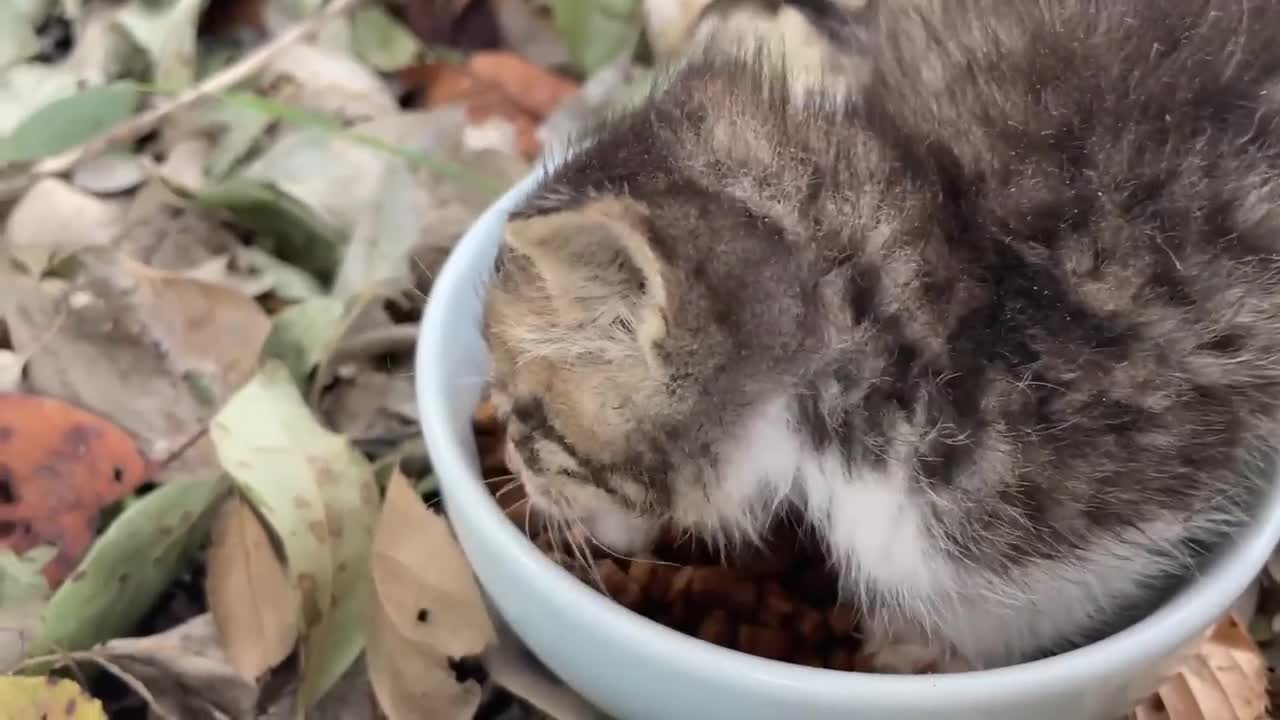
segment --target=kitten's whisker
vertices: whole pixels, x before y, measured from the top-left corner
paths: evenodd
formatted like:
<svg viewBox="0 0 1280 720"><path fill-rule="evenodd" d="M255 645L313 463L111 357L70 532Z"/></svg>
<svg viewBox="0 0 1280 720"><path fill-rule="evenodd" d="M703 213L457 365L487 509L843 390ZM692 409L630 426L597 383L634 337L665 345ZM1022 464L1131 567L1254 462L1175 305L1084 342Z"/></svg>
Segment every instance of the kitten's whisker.
<svg viewBox="0 0 1280 720"><path fill-rule="evenodd" d="M506 485L494 494L495 499L500 500L502 495L514 488L520 486L520 482L517 478L509 481L507 485ZM526 495L526 499L528 499Z"/></svg>
<svg viewBox="0 0 1280 720"><path fill-rule="evenodd" d="M576 540L580 531L582 537L589 537L590 533L579 519L573 517L573 525L568 534L568 540L579 559L589 571L599 590L607 596L609 595L608 591L599 572L593 556L585 545L585 541L580 542Z"/></svg>
<svg viewBox="0 0 1280 720"><path fill-rule="evenodd" d="M483 483L487 485L492 484L496 482L510 480L517 476L513 473L506 474L484 479Z"/></svg>
<svg viewBox="0 0 1280 720"><path fill-rule="evenodd" d="M619 553L613 550L602 543L583 525L581 528L585 538L606 553L618 559L630 562L644 563L656 565L664 565L678 568L684 566L680 564L668 561L664 561L653 558L644 558L627 556Z"/></svg>

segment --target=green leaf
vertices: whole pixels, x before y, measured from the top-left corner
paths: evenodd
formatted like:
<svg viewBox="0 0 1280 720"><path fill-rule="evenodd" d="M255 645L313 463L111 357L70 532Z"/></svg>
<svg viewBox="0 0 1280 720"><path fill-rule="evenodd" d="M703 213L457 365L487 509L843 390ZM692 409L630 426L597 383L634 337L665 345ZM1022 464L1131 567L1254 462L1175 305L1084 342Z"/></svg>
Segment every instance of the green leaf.
<svg viewBox="0 0 1280 720"><path fill-rule="evenodd" d="M195 198L198 205L227 211L239 223L262 236L259 245L276 256L311 273L324 280L331 278L339 261L341 240L339 232L309 207L271 184L240 177L236 177L214 185L200 192Z"/></svg>
<svg viewBox="0 0 1280 720"><path fill-rule="evenodd" d="M147 55L150 61L152 82L164 91L172 92L186 88L195 79L197 25L205 0L172 0L164 3L152 2L131 2L122 7L115 18L115 22Z"/></svg>
<svg viewBox="0 0 1280 720"><path fill-rule="evenodd" d="M590 75L623 53L634 49L642 25L641 0L550 0L555 23L568 49L573 62L584 75Z"/></svg>
<svg viewBox="0 0 1280 720"><path fill-rule="evenodd" d="M295 302L309 300L326 295L326 291L319 281L310 273L254 246L245 246L237 249L236 253L240 264L268 281L274 294L284 300Z"/></svg>
<svg viewBox="0 0 1280 720"><path fill-rule="evenodd" d="M37 54L39 50L39 42L30 19L15 0L0 0L0 70L27 59Z"/></svg>
<svg viewBox="0 0 1280 720"><path fill-rule="evenodd" d="M345 303L335 298L323 297L296 304L274 315L272 330L263 348L263 359L277 359L284 364L299 387L305 387L308 375L331 351L332 347L341 337L345 324L343 320L347 311Z"/></svg>
<svg viewBox="0 0 1280 720"><path fill-rule="evenodd" d="M50 590L47 581L42 573L44 567L56 554L57 548L42 545L31 549L24 554L19 555L9 548L0 548L0 609L43 600L48 596Z"/></svg>
<svg viewBox="0 0 1280 720"><path fill-rule="evenodd" d="M208 176L220 181L239 163L247 156L255 144L274 122L274 118L254 108L225 102L218 102L211 111L212 123L222 127L222 133L209 158L207 169Z"/></svg>
<svg viewBox="0 0 1280 720"><path fill-rule="evenodd" d="M369 600L369 554L379 497L371 465L346 439L322 427L309 410L288 368L277 360L267 360L257 376L237 392L212 422L211 434L220 462L283 545L290 580L298 592L302 633L300 707L308 707L328 689L357 657L364 643L364 621Z"/></svg>
<svg viewBox="0 0 1280 720"><path fill-rule="evenodd" d="M380 6L373 5L360 8L352 15L352 43L355 53L369 65L382 72L393 72L411 64L417 59L422 49L419 39L412 32Z"/></svg>
<svg viewBox="0 0 1280 720"><path fill-rule="evenodd" d="M53 595L45 609L43 630L27 654L34 657L56 650L71 651L87 649L95 644L130 632L161 594L186 567L197 548L205 541L214 512L228 485L221 477L173 477L126 508L97 540L77 570Z"/></svg>
<svg viewBox="0 0 1280 720"><path fill-rule="evenodd" d="M29 116L9 135L0 139L0 165L38 160L76 146L104 132L132 115L141 97L141 90L132 82L119 82L90 88L46 105Z"/></svg>

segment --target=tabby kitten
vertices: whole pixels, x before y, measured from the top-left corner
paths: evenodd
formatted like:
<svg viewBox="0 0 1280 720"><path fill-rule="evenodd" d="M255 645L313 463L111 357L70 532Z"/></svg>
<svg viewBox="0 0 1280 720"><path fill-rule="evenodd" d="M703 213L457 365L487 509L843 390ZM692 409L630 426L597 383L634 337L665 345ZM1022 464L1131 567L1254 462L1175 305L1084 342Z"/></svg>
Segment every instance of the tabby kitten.
<svg viewBox="0 0 1280 720"><path fill-rule="evenodd" d="M821 537L850 594L872 608L867 640L881 668L899 670L936 658L952 668L998 666L1057 652L1103 636L1145 611L1191 570L1195 553L1239 525L1259 495L1280 401L1280 0L898 0L866 11L873 65L859 94L790 91L786 74L759 55L702 53L679 69L647 102L600 127L512 216L482 321L494 363L491 393L508 422L510 460L536 504L574 520L621 553L642 548L664 522L727 545L756 541L781 514L798 515Z"/></svg>

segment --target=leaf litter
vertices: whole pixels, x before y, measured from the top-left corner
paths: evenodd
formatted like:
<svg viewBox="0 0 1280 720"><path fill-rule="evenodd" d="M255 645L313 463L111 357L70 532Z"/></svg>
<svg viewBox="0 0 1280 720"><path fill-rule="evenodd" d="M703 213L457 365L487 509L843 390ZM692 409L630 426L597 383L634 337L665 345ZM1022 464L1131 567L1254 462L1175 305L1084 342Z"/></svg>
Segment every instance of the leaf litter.
<svg viewBox="0 0 1280 720"><path fill-rule="evenodd" d="M444 517L432 511L435 483L416 428L411 361L422 304L449 249L493 198L545 157L561 154L579 128L641 96L652 78L652 61L677 57L707 0L279 0L51 0L0 4L0 672L0 719L20 708L56 717L189 718L587 718L601 715L533 660L487 606ZM1241 621L1218 625L1178 675L1134 714L1141 719L1247 718L1265 704L1267 660L1280 663L1280 592L1272 572L1240 606ZM481 439L497 437L480 414Z"/></svg>

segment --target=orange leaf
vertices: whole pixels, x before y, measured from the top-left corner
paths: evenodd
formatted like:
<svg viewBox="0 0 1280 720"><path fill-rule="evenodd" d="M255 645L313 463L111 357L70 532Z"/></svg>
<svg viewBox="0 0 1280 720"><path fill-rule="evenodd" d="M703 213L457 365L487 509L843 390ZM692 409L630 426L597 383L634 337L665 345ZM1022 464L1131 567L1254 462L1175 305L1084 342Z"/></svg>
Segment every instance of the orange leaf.
<svg viewBox="0 0 1280 720"><path fill-rule="evenodd" d="M499 88L516 104L539 119L545 118L578 92L578 84L568 78L542 67L515 53L508 51L479 51L471 56L468 67L475 77Z"/></svg>
<svg viewBox="0 0 1280 720"><path fill-rule="evenodd" d="M59 551L43 570L51 587L57 587L76 567L93 542L100 510L131 495L151 476L152 465L142 454L134 437L109 420L58 399L26 394L0 394L0 545L21 554L41 544L55 545Z"/></svg>

